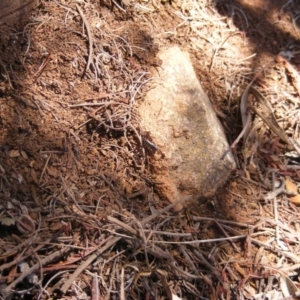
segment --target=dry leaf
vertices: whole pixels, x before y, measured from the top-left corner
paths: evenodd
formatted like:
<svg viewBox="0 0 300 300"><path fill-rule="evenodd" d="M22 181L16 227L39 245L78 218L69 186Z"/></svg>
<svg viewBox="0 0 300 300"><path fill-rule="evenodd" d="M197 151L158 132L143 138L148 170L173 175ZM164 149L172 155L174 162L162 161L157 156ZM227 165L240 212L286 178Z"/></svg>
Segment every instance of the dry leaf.
<svg viewBox="0 0 300 300"><path fill-rule="evenodd" d="M172 300L182 300L182 298L179 298L177 295L173 294L172 295Z"/></svg>
<svg viewBox="0 0 300 300"><path fill-rule="evenodd" d="M34 222L29 215L23 215L18 219L17 226L18 230L22 233L26 234L33 233L35 230L35 224Z"/></svg>
<svg viewBox="0 0 300 300"><path fill-rule="evenodd" d="M288 177L285 178L286 190L289 191L296 193L298 194L295 196L291 196L290 199L291 202L296 205L300 205L300 195L298 193L297 187L293 181L292 183L292 180Z"/></svg>
<svg viewBox="0 0 300 300"><path fill-rule="evenodd" d="M51 166L48 166L47 169L47 173L51 176L55 178L58 178L59 176L59 174L56 168Z"/></svg>
<svg viewBox="0 0 300 300"><path fill-rule="evenodd" d="M252 87L250 87L249 91L251 94L255 96L256 101L249 101L248 104L248 108L252 109L264 122L264 123L268 125L271 130L287 144L290 144L289 139L285 132L279 125L274 115L272 110L272 106L270 104L262 95L262 94Z"/></svg>
<svg viewBox="0 0 300 300"><path fill-rule="evenodd" d="M8 275L7 283L9 283L13 282L15 277L16 277L17 271L17 266L14 266L9 272L9 277Z"/></svg>
<svg viewBox="0 0 300 300"><path fill-rule="evenodd" d="M11 218L7 217L1 217L0 219L0 223L4 226L10 226L15 225L15 220Z"/></svg>
<svg viewBox="0 0 300 300"><path fill-rule="evenodd" d="M31 176L34 182L34 183L38 184L39 181L38 180L36 172L32 167L30 170L30 172Z"/></svg>
<svg viewBox="0 0 300 300"><path fill-rule="evenodd" d="M24 159L28 159L27 153L23 150L21 150L21 154Z"/></svg>
<svg viewBox="0 0 300 300"><path fill-rule="evenodd" d="M58 221L56 222L51 223L49 227L51 229L49 230L56 231L57 231L61 229L62 227L62 226L61 222Z"/></svg>
<svg viewBox="0 0 300 300"><path fill-rule="evenodd" d="M280 274L280 284L281 290L285 298L286 297L295 296L298 292L299 291L298 289L292 280L288 277L282 274Z"/></svg>
<svg viewBox="0 0 300 300"><path fill-rule="evenodd" d="M10 150L8 153L9 157L11 158L15 158L20 156L20 154L19 150Z"/></svg>
<svg viewBox="0 0 300 300"><path fill-rule="evenodd" d="M5 173L5 169L3 168L1 164L0 165L0 172L4 174Z"/></svg>
<svg viewBox="0 0 300 300"><path fill-rule="evenodd" d="M161 281L165 292L166 293L169 300L172 300L173 299L173 295L171 290L167 282L166 276L162 275L159 277L161 277Z"/></svg>
<svg viewBox="0 0 300 300"><path fill-rule="evenodd" d="M172 293L171 289L168 284L167 281L166 276L162 273L160 272L161 281L164 288L165 292L166 293L169 300L182 300L182 298L180 298L176 295Z"/></svg>
<svg viewBox="0 0 300 300"><path fill-rule="evenodd" d="M277 62L281 63L286 69L291 77L292 81L293 84L299 95L300 95L300 80L297 69L284 58L282 56L278 55L276 57Z"/></svg>

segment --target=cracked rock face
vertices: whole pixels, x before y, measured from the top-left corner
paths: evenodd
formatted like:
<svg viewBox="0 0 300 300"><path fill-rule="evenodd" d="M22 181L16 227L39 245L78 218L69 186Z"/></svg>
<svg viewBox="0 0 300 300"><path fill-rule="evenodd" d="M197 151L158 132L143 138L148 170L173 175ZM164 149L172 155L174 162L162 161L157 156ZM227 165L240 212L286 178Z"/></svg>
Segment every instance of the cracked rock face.
<svg viewBox="0 0 300 300"><path fill-rule="evenodd" d="M157 184L157 192L163 197L173 202L182 197L189 195L196 196L194 198L210 196L225 182L231 172L236 166L228 144L223 131L207 96L204 92L197 78L188 54L181 51L177 46L159 52L158 57L162 62L161 66L153 76L158 78L154 86L147 94L145 100L138 109L141 117L141 130L150 132L152 140L159 149L152 160L154 177Z"/></svg>

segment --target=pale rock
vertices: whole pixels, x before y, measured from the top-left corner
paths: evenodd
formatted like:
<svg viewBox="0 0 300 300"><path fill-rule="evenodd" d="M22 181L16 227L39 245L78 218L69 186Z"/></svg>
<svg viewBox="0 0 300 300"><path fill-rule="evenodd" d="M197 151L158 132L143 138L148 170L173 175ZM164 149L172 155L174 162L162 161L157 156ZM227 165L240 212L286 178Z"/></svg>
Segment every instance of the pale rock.
<svg viewBox="0 0 300 300"><path fill-rule="evenodd" d="M191 194L194 198L205 197L213 195L218 187L224 183L230 173L236 166L231 152L223 131L207 96L204 92L197 78L188 54L177 47L173 47L159 52L158 57L163 63L153 73L155 84L151 87L144 100L138 108L141 119L141 127L144 132L150 132L153 143L159 148L151 160L153 175L155 179L156 189L160 196L172 202Z"/></svg>

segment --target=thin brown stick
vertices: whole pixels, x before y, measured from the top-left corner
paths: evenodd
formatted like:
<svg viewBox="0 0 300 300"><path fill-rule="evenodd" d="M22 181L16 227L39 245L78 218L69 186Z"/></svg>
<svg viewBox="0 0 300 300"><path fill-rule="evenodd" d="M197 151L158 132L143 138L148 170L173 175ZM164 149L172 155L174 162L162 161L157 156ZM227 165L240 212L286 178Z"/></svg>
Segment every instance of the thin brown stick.
<svg viewBox="0 0 300 300"><path fill-rule="evenodd" d="M228 233L224 230L223 226L218 222L217 221L215 222L219 228L223 233L226 237L229 237ZM232 240L229 240L236 252L239 252L239 250L236 245Z"/></svg>
<svg viewBox="0 0 300 300"><path fill-rule="evenodd" d="M75 271L63 285L60 290L64 295L68 290L69 288L75 280L96 258L106 250L112 246L116 243L122 238L118 237L113 238L111 237L106 240L107 241L105 245L101 248L99 249L93 254L85 261L80 265L78 267Z"/></svg>
<svg viewBox="0 0 300 300"><path fill-rule="evenodd" d="M269 250L280 254L285 256L289 258L295 263L299 264L300 262L300 257L295 254L291 252L285 251L274 247L261 241L255 239L251 239L252 242L260 246L262 246Z"/></svg>
<svg viewBox="0 0 300 300"><path fill-rule="evenodd" d="M43 177L49 162L50 158L51 158L51 154L50 154L47 159L43 169L39 180L39 185L41 182Z"/></svg>
<svg viewBox="0 0 300 300"><path fill-rule="evenodd" d="M229 240L243 239L247 237L246 235L237 235L239 236L235 236L223 238L207 239L200 240L184 241L177 242L175 241L153 241L154 243L169 244L199 244L216 242L231 241Z"/></svg>
<svg viewBox="0 0 300 300"><path fill-rule="evenodd" d="M118 225L124 229L128 231L134 235L137 235L137 231L130 226L122 222L121 221L110 216L107 216L107 220L110 222Z"/></svg>
<svg viewBox="0 0 300 300"><path fill-rule="evenodd" d="M247 107L247 102L250 89L252 85L257 78L259 74L259 73L254 76L254 77L245 89L243 94L241 98L240 105L240 111L242 120L243 128L241 132L234 142L233 142L231 146L232 150L243 136L244 140L245 141L249 132L251 117L251 115Z"/></svg>
<svg viewBox="0 0 300 300"><path fill-rule="evenodd" d="M208 269L218 278L218 280L222 282L222 280L219 273L216 270L206 259L200 251L195 250L193 251L194 253L199 259L200 257L201 262L205 264Z"/></svg>
<svg viewBox="0 0 300 300"><path fill-rule="evenodd" d="M69 108L75 108L89 106L100 106L104 105L119 104L117 101L108 101L106 102L92 103L86 102L78 104L76 104L68 105Z"/></svg>
<svg viewBox="0 0 300 300"><path fill-rule="evenodd" d="M90 67L91 64L93 59L93 39L91 31L87 21L84 14L80 8L78 4L76 4L76 7L82 19L86 29L88 37L89 45L88 61L87 62L86 67L82 76L82 78L83 78Z"/></svg>
<svg viewBox="0 0 300 300"><path fill-rule="evenodd" d="M52 57L51 53L48 54L48 55L41 65L38 69L36 73L33 75L34 79L34 82L40 77L46 66L48 64Z"/></svg>
<svg viewBox="0 0 300 300"><path fill-rule="evenodd" d="M99 282L97 274L93 273L92 274L93 278L92 285L92 300L96 300L100 299L99 284Z"/></svg>
<svg viewBox="0 0 300 300"><path fill-rule="evenodd" d="M176 201L164 208L160 210L157 210L155 213L144 219L140 222L143 226L144 225L149 222L156 218L162 214L168 211L174 207L175 207L179 204L181 204L193 198L194 197L190 195L185 197L184 197Z"/></svg>
<svg viewBox="0 0 300 300"><path fill-rule="evenodd" d="M179 249L183 254L185 258L191 267L195 274L199 274L198 268L195 265L189 255L185 249L185 246L180 247Z"/></svg>
<svg viewBox="0 0 300 300"><path fill-rule="evenodd" d="M186 233L172 232L162 231L156 230L144 229L144 232L151 232L153 234L161 235L172 236L179 237L183 237L187 238L188 237L192 237L192 233Z"/></svg>
<svg viewBox="0 0 300 300"><path fill-rule="evenodd" d="M120 300L124 300L126 299L125 296L124 281L124 268L122 268L121 271L120 281L121 281L120 296Z"/></svg>
<svg viewBox="0 0 300 300"><path fill-rule="evenodd" d="M234 225L243 228L251 228L256 227L255 225L251 225L246 223L241 223L233 221L227 220L217 219L206 217L202 217L194 216L192 217L193 221L216 221L220 223Z"/></svg>

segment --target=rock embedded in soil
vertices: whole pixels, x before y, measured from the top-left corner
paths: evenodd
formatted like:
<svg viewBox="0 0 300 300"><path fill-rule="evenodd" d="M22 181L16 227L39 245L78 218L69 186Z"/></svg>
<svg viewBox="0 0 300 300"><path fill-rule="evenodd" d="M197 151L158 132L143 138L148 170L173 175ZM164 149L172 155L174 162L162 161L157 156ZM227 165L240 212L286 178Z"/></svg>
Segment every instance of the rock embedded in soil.
<svg viewBox="0 0 300 300"><path fill-rule="evenodd" d="M236 167L231 151L221 126L213 110L210 102L203 90L198 80L187 52L183 52L177 47L172 47L159 52L158 57L163 64L152 73L155 83L148 92L143 103L138 108L141 119L141 127L144 132L150 132L151 140L159 149L151 159L152 170L156 185L156 189L160 196L172 202L191 194L196 198L211 196L226 180L231 171Z"/></svg>

